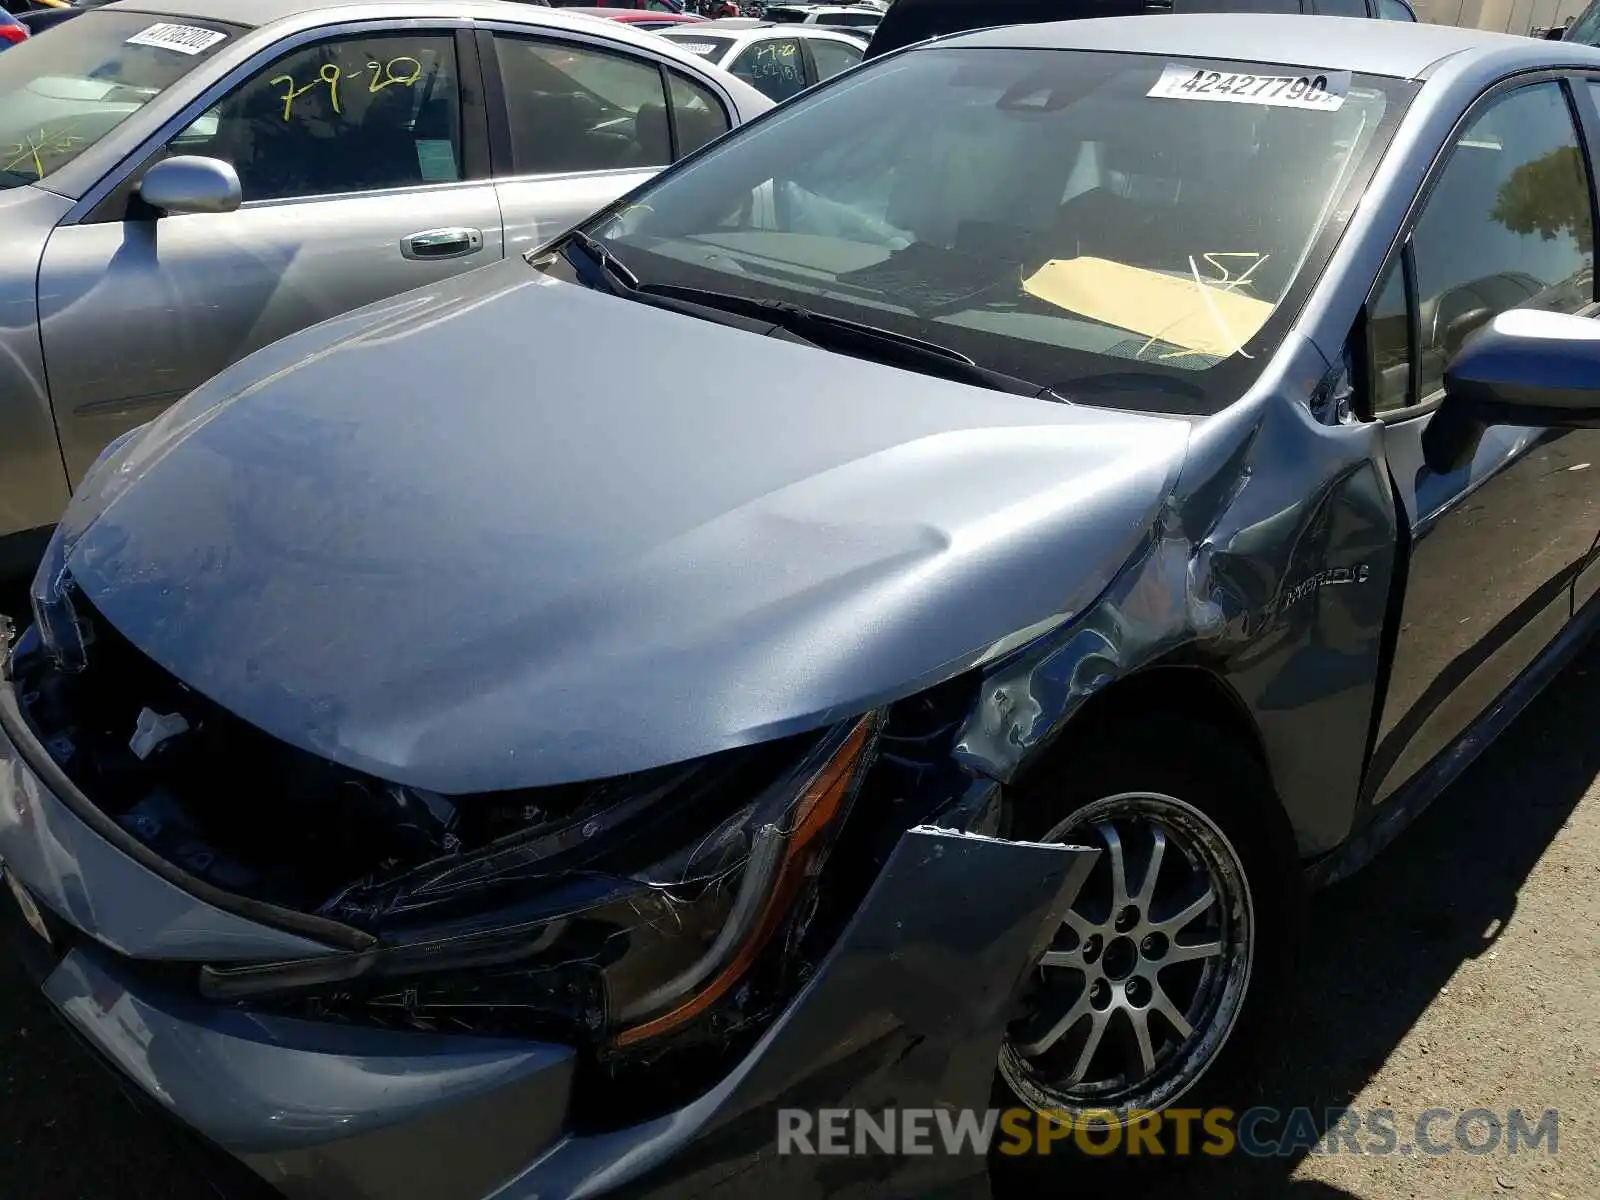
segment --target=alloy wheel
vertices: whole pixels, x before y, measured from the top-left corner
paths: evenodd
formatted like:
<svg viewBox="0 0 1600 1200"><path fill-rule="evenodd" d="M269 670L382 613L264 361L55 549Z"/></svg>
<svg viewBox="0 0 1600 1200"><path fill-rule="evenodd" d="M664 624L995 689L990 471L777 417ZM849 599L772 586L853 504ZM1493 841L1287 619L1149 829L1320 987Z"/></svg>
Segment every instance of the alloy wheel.
<svg viewBox="0 0 1600 1200"><path fill-rule="evenodd" d="M1048 831L1039 841L1095 846L1103 853L1029 982L1022 1014L1009 1028L999 1061L1003 1076L1022 1100L1039 1112L1067 1112L1079 1119L1126 1124L1131 1111L1158 1111L1181 1097L1209 1067L1233 1030L1247 991L1254 950L1254 913L1244 867L1228 838L1207 814L1175 797L1152 793L1124 793L1097 800Z"/></svg>

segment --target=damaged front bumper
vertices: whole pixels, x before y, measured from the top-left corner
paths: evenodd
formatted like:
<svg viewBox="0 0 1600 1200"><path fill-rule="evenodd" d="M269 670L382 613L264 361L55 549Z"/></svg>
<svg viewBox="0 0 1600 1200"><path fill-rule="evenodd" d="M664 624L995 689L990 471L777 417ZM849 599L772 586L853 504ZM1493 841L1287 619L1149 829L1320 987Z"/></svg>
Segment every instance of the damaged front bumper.
<svg viewBox="0 0 1600 1200"><path fill-rule="evenodd" d="M573 1047L547 1041L376 1028L247 1010L204 999L194 985L197 964L337 955L341 949L219 907L116 848L61 796L72 788L22 723L11 688L0 683L0 859L22 902L24 939L47 998L74 1030L153 1102L289 1195L332 1200L455 1200L613 1195L745 1195L776 1186L786 1195L906 1194L985 1185L985 1163L978 1156L842 1160L778 1156L775 1149L778 1108L987 1107L998 1047L1017 985L1055 929L1092 863L1092 851L1006 841L923 825L905 832L818 968L747 1052L694 1100L648 1120L596 1132L576 1127L571 1117L581 1062Z"/></svg>

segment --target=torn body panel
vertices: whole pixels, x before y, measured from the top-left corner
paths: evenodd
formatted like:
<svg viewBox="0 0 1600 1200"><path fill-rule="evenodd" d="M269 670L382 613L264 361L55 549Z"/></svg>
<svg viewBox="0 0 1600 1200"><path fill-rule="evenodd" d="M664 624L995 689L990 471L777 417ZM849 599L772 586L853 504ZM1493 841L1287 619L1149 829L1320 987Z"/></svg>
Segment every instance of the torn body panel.
<svg viewBox="0 0 1600 1200"><path fill-rule="evenodd" d="M653 1122L597 1136L569 1138L496 1193L496 1200L643 1194L660 1197L775 1195L824 1198L926 1195L947 1186L986 1196L986 1162L981 1154L838 1157L773 1155L779 1108L933 1108L956 1112L988 1108L996 1059L1016 987L1054 933L1098 855L1085 848L1003 841L950 829L922 826L906 831L836 947L807 986L750 1053L717 1087L686 1108Z"/></svg>
<svg viewBox="0 0 1600 1200"><path fill-rule="evenodd" d="M1202 668L1229 688L1248 712L1303 857L1331 850L1352 828L1370 732L1386 614L1399 534L1379 426L1317 421L1311 403L1328 378L1329 366L1312 344L1285 345L1276 371L1246 400L1196 431L1184 469L1141 550L1082 616L1019 650L987 671L977 706L957 745L958 760L1005 783L1019 779L1053 744L1087 700L1153 664L1178 663Z"/></svg>

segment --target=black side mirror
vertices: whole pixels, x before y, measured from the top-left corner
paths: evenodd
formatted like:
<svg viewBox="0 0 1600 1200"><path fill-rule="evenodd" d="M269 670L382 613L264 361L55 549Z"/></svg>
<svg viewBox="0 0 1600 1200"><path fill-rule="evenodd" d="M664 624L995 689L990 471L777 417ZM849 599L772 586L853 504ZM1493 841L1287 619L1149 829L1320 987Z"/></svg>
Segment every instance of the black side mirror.
<svg viewBox="0 0 1600 1200"><path fill-rule="evenodd" d="M1485 428L1497 424L1567 428L1600 428L1600 320L1540 310L1515 309L1500 313L1467 339L1445 369L1445 399L1423 435L1423 447L1429 466L1440 473L1458 469L1470 461Z"/></svg>

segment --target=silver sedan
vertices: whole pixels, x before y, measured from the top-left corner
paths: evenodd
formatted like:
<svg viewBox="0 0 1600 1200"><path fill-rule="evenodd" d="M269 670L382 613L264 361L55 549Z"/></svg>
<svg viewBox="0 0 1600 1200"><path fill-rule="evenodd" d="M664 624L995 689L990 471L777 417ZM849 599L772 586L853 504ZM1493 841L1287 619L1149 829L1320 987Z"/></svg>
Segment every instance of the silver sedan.
<svg viewBox="0 0 1600 1200"><path fill-rule="evenodd" d="M720 134L772 106L761 93L660 37L604 20L530 5L412 0L318 9L313 0L168 0L148 7L112 3L19 47L0 62L0 436L0 571L15 535L51 524L100 448L246 354L303 327L353 308L497 260L544 241Z"/></svg>

